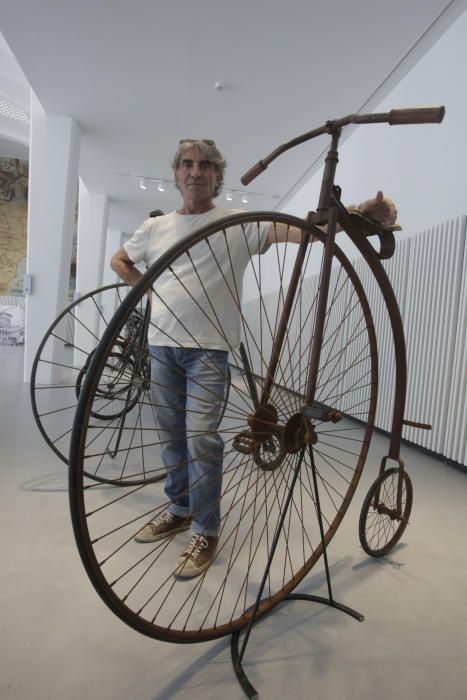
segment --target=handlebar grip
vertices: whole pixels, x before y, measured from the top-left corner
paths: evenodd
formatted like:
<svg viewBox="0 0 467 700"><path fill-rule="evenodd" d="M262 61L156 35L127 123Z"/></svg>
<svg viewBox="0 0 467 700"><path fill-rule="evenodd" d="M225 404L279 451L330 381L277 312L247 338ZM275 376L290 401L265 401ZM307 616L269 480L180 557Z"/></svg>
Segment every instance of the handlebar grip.
<svg viewBox="0 0 467 700"><path fill-rule="evenodd" d="M247 171L240 179L243 185L247 185L253 180L262 172L267 168L267 164L264 164L263 161L260 161Z"/></svg>
<svg viewBox="0 0 467 700"><path fill-rule="evenodd" d="M445 109L444 105L439 107L423 108L397 109L389 111L389 116L388 123L391 125L408 124L425 123L439 123L443 120L445 113Z"/></svg>

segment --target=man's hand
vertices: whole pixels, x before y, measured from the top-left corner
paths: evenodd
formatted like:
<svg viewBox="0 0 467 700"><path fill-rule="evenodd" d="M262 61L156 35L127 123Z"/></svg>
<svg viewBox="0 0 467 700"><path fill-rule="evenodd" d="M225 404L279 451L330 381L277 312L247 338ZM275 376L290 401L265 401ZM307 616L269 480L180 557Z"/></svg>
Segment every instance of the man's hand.
<svg viewBox="0 0 467 700"><path fill-rule="evenodd" d="M358 211L365 216L372 218L380 222L383 226L390 227L395 224L397 217L397 210L393 201L385 197L381 191L378 191L376 197L362 202L358 207Z"/></svg>
<svg viewBox="0 0 467 700"><path fill-rule="evenodd" d="M136 285L142 275L134 265L133 261L129 257L125 250L122 246L113 256L110 263L111 268L118 275L121 280L130 286Z"/></svg>
<svg viewBox="0 0 467 700"><path fill-rule="evenodd" d="M352 206L347 206L348 212L356 211L379 222L384 226L396 230L400 230L400 226L394 226L397 218L397 210L393 201L385 197L381 191L378 191L376 197L362 202L358 207ZM264 249L266 250L269 245L285 242L300 244L302 237L302 233L300 229L284 224L278 223L270 226ZM326 231L327 226L321 226L322 230ZM337 232L342 230L338 224ZM310 241L314 240L313 236Z"/></svg>

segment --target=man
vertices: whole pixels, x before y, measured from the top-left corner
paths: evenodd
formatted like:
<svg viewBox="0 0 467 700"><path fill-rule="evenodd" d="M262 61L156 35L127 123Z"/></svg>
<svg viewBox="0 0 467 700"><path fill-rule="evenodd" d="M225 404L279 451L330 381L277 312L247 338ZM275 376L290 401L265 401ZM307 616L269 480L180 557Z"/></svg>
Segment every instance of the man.
<svg viewBox="0 0 467 700"><path fill-rule="evenodd" d="M174 576L185 578L197 576L207 569L214 555L218 542L223 452L223 441L217 429L218 419L227 371L228 347L238 347L240 331L239 313L232 302L222 297L222 287L216 300L228 338L228 344L194 307L185 314L191 331L170 312L170 306L182 306L187 301L170 295L170 281L159 280L162 290L167 284L169 303L164 305L153 297L152 314L155 321L151 326L148 339L151 358L151 389L161 443L162 460L167 472L165 491L170 503L167 509L138 532L135 538L138 542L153 542L187 529L191 526L192 538L175 565ZM112 258L111 266L125 283L135 285L142 275L134 265L142 260L149 266L173 245L184 240L193 232L233 212L216 207L213 200L221 192L226 162L212 140L187 140L181 142L172 162L176 185L182 196L182 208L164 216L148 219ZM236 283L241 288L243 273L252 255L262 253L272 244L286 241L300 243L302 231L279 226L244 233L248 239L247 255L234 245L230 263ZM371 211L371 215L388 225L394 223L396 216L395 207L379 193L375 200L369 200L359 207L361 212ZM207 280L215 292L219 271L201 257L185 274L190 275L185 285L188 290L196 283L195 275ZM212 401L212 396L220 397L218 401Z"/></svg>

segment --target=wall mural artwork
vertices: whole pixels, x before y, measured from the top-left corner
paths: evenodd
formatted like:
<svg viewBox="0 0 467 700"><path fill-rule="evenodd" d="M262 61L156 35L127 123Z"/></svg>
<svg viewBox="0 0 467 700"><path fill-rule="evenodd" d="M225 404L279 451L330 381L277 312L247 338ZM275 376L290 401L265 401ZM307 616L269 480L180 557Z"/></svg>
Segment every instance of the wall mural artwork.
<svg viewBox="0 0 467 700"><path fill-rule="evenodd" d="M18 346L24 344L25 332L25 299L23 289L23 279L26 271L29 162L14 158L0 156L0 345ZM77 213L76 211L69 283L65 305L72 301L76 285Z"/></svg>
<svg viewBox="0 0 467 700"><path fill-rule="evenodd" d="M10 158L0 157L0 201L10 202L13 200L27 200L28 188L28 171L29 165L27 161L23 161L15 158Z"/></svg>
<svg viewBox="0 0 467 700"><path fill-rule="evenodd" d="M5 157L0 156L0 297L23 297L23 280L26 269L27 242L28 188L29 162L15 158ZM77 223L78 212L76 207L69 281L67 296L68 303L73 300L76 284Z"/></svg>
<svg viewBox="0 0 467 700"><path fill-rule="evenodd" d="M0 156L0 295L7 295L19 296L23 295L23 277L26 263L28 175L29 165L27 161Z"/></svg>

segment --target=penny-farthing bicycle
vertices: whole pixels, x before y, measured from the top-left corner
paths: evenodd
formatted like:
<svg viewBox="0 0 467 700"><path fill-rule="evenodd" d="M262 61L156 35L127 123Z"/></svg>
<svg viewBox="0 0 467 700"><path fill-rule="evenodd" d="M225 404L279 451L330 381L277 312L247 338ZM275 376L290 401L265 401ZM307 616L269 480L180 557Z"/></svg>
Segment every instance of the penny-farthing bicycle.
<svg viewBox="0 0 467 700"><path fill-rule="evenodd" d="M378 370L376 336L368 300L354 268L335 241L336 224L340 225L367 260L385 300L395 340L396 379L391 440L378 485L366 501L359 528L370 553L395 544L404 529L410 509L408 479L399 456L406 392L405 350L401 320L394 294L380 261L394 250L393 231L344 208L334 182L340 130L349 123L405 124L442 121L444 108L399 110L373 115L355 115L332 121L280 147L245 175L244 185L286 149L319 135L331 135L318 208L306 220L279 213L243 213L230 216L200 230L159 258L121 304L94 353L81 388L70 448L70 504L75 535L82 561L97 592L116 615L138 631L161 640L176 642L200 642L239 632L288 597L321 556L340 525L357 486L368 452L376 411ZM93 419L103 375L116 347L121 330L149 291L152 295L151 325L157 326L158 314L171 314L175 322L182 325L193 346L199 345L195 328L190 327L190 309L201 311L230 351L233 367L230 397L219 429L224 445L219 545L210 567L198 578L182 580L173 576L175 563L189 535L182 532L155 543L142 545L133 540L139 529L168 506L161 484L124 485L119 491L92 481L86 476L107 461L108 432ZM160 443L147 415L151 408L142 397L137 403L139 431L130 435L124 431L114 460L137 462L142 449L153 454L146 470L160 466ZM244 346L241 353L223 322L226 303L236 307ZM383 542L380 534L374 546L372 512L394 523ZM197 260L210 255L218 272L215 279L201 279L197 272ZM266 231L285 241L256 256ZM243 257L249 261L245 276L236 274L233 261ZM388 472L395 487L395 503L381 504L388 492ZM178 307L172 307L166 288L177 289ZM377 236L382 244L377 252L368 238ZM386 460L395 460L396 469L385 470ZM301 243L291 243L297 230L301 232ZM318 259L319 276L310 277Z"/></svg>

